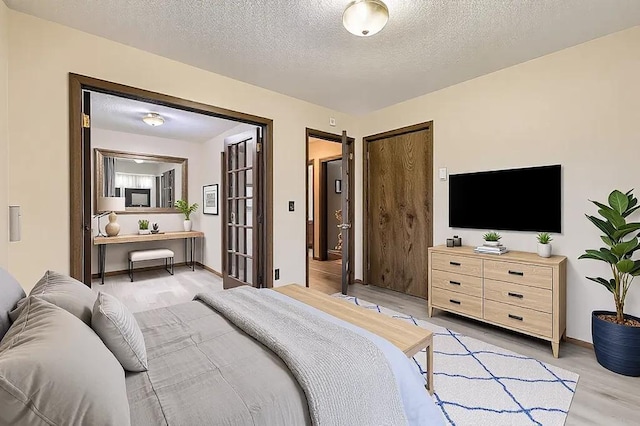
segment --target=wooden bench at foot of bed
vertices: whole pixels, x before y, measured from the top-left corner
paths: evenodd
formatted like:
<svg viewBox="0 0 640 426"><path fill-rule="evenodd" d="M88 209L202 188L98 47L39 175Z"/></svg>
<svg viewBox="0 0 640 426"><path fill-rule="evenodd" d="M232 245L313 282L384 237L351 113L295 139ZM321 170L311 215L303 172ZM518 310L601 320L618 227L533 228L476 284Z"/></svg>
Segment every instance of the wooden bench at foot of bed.
<svg viewBox="0 0 640 426"><path fill-rule="evenodd" d="M404 352L407 357L412 357L425 348L426 351L427 383L426 387L430 394L433 394L433 337L430 331L414 325L409 324L399 319L393 318L367 309L309 288L294 284L273 288L276 291L375 334L387 340Z"/></svg>

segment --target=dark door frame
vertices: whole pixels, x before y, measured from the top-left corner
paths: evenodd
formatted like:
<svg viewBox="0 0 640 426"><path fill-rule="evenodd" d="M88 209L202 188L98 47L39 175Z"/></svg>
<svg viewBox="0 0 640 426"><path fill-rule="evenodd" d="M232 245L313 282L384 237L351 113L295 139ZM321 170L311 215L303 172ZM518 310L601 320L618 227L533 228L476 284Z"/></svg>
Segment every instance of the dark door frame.
<svg viewBox="0 0 640 426"><path fill-rule="evenodd" d="M83 118L82 103L83 89L142 101L253 125L263 127L264 172L262 176L264 180L263 208L264 214L264 237L262 241L264 257L264 283L266 287L273 287L273 120L266 118L234 111L155 92L81 75L69 73L69 122L70 218L70 275L90 286L90 270L85 274L84 262L87 254L91 258L91 250L86 254L84 247L85 232L91 232L91 199L85 195L86 187L92 184L84 178L86 171L91 168L91 163L87 164L83 140Z"/></svg>
<svg viewBox="0 0 640 426"><path fill-rule="evenodd" d="M305 209L305 247L307 242L308 236L307 222L309 201L308 200L309 190L309 182L308 173L306 172L309 159L309 140L311 137L331 142L342 144L342 135L330 133L309 128L306 128L305 133L305 198L306 202ZM355 146L355 138L349 137L351 169L351 173L349 177L348 194L349 198L353 201L354 187L354 179L355 175L353 166L355 158L354 152ZM354 215L355 205L352 201L352 207L348 219L351 226L349 230L349 257L352 265L354 261ZM309 287L309 262L308 249L305 248L305 265L306 278L305 279L306 287ZM349 284L353 283L353 268L351 268L349 279ZM314 210L318 207L314 205Z"/></svg>
<svg viewBox="0 0 640 426"><path fill-rule="evenodd" d="M430 151L431 155L429 160L433 168L433 121L422 123L372 135L363 138L363 236L363 262L362 267L364 284L369 284L370 279L369 274L369 249L368 245L369 235L368 223L369 209L369 184L368 180L369 164L369 143L379 140L424 130L428 130L430 134L429 140L431 144ZM431 196L430 203L431 225L429 246L433 245L433 179L428 185Z"/></svg>
<svg viewBox="0 0 640 426"><path fill-rule="evenodd" d="M320 257L316 260L324 261L329 260L328 248L328 230L329 216L327 210L327 204L328 192L330 188L327 184L326 180L327 176L327 163L343 159L341 154L327 157L318 158L319 164L319 198L320 202L318 206L319 228L319 249Z"/></svg>

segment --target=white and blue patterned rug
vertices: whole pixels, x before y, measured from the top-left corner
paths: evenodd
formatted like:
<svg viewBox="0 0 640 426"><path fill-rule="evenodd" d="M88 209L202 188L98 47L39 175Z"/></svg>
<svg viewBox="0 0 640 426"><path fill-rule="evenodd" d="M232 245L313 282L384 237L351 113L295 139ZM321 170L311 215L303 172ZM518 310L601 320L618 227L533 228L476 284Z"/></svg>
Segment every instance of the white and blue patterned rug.
<svg viewBox="0 0 640 426"><path fill-rule="evenodd" d="M434 335L434 372L435 392L433 397L448 424L462 426L497 425L564 425L579 378L577 374L460 334L420 319L414 318L357 298L335 294L356 304L408 322L432 331ZM425 373L425 351L413 358L421 372Z"/></svg>

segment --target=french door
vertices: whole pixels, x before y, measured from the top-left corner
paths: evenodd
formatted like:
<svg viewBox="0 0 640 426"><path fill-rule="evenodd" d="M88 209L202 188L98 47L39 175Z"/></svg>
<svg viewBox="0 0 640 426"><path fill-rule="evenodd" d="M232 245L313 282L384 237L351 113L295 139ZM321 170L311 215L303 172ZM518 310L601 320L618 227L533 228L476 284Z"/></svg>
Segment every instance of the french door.
<svg viewBox="0 0 640 426"><path fill-rule="evenodd" d="M339 225L342 233L342 266L341 289L342 294L346 295L350 279L352 267L350 246L351 244L350 237L351 233L352 209L352 201L350 198L350 187L352 151L352 143L348 137L346 131L342 131L342 174L341 191L342 223Z"/></svg>
<svg viewBox="0 0 640 426"><path fill-rule="evenodd" d="M225 289L245 285L262 287L264 279L261 275L263 257L262 253L263 215L261 211L263 192L261 178L261 140L262 128L257 127L253 130L226 138L223 159L223 244L223 285Z"/></svg>

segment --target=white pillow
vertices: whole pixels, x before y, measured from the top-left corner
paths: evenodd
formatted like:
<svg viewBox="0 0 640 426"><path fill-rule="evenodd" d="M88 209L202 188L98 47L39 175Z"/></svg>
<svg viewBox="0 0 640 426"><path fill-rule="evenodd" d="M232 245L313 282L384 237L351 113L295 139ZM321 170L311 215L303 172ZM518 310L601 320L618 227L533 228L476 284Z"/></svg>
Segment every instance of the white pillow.
<svg viewBox="0 0 640 426"><path fill-rule="evenodd" d="M129 310L115 297L100 292L94 304L91 320L91 326L120 363L125 370L135 372L146 371L148 367L146 349L143 335L136 320Z"/></svg>

